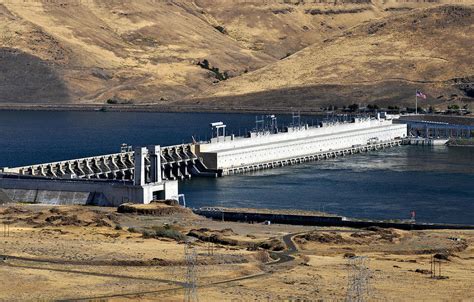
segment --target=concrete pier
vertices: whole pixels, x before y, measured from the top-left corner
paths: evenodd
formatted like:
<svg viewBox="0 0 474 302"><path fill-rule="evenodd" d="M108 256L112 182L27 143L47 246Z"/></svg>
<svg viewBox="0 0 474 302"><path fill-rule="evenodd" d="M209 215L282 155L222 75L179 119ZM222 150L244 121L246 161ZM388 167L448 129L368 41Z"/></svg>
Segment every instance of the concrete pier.
<svg viewBox="0 0 474 302"><path fill-rule="evenodd" d="M431 146L442 146L447 144L449 140L447 139L443 139L425 138L411 138L407 140L407 143L411 145Z"/></svg>

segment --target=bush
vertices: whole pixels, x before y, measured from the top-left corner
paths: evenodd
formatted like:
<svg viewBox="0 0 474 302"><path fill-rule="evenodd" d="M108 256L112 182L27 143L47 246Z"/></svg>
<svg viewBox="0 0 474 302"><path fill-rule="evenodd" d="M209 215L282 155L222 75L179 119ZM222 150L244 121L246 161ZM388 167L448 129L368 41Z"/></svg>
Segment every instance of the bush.
<svg viewBox="0 0 474 302"><path fill-rule="evenodd" d="M214 28L223 34L227 34L227 32L225 28L226 27L220 26L222 25L216 25L218 26L214 26Z"/></svg>
<svg viewBox="0 0 474 302"><path fill-rule="evenodd" d="M359 105L357 104L352 104L348 106L348 109L352 111L353 112L358 110L359 109Z"/></svg>
<svg viewBox="0 0 474 302"><path fill-rule="evenodd" d="M353 258L357 256L355 254L351 252L348 252L344 254L344 258Z"/></svg>
<svg viewBox="0 0 474 302"><path fill-rule="evenodd" d="M369 104L368 106L367 104L367 109L372 110L378 110L379 108L380 107L376 104Z"/></svg>
<svg viewBox="0 0 474 302"><path fill-rule="evenodd" d="M51 214L52 213L59 214L60 213L60 209L55 207L53 208L52 208L49 210Z"/></svg>
<svg viewBox="0 0 474 302"><path fill-rule="evenodd" d="M215 78L220 81L226 80L230 77L227 71L221 72L220 71L218 67L211 67L209 61L206 59L204 59L201 63L200 61L196 64L199 66L204 69L208 70L214 73Z"/></svg>
<svg viewBox="0 0 474 302"><path fill-rule="evenodd" d="M107 104L118 104L119 103L118 100L114 99L109 99L105 102L107 102Z"/></svg>
<svg viewBox="0 0 474 302"><path fill-rule="evenodd" d="M118 98L111 98L106 101L107 104L112 105L122 104L123 105L128 105L133 104L133 101L131 100L126 100Z"/></svg>
<svg viewBox="0 0 474 302"><path fill-rule="evenodd" d="M202 62L198 62L197 65L198 65L202 68L205 69L210 70L210 68L209 61L206 59L205 58Z"/></svg>
<svg viewBox="0 0 474 302"><path fill-rule="evenodd" d="M156 226L151 229L153 230L146 230L142 231L142 236L145 238L168 238L173 239L178 241L182 241L185 239L185 235L184 235L180 232L171 226L165 225L167 226Z"/></svg>
<svg viewBox="0 0 474 302"><path fill-rule="evenodd" d="M137 233L138 231L133 227L129 227L128 230L129 232L133 233Z"/></svg>
<svg viewBox="0 0 474 302"><path fill-rule="evenodd" d="M122 226L119 224L118 223L115 227L115 230L122 230Z"/></svg>

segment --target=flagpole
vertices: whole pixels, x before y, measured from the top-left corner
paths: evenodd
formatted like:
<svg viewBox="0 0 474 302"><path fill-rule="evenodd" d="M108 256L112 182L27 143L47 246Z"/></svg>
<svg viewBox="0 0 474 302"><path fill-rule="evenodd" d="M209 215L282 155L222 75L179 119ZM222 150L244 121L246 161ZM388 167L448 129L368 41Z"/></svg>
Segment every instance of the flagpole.
<svg viewBox="0 0 474 302"><path fill-rule="evenodd" d="M416 90L415 100L416 98L415 109L415 115L417 115L418 114L417 109L417 98L418 94Z"/></svg>

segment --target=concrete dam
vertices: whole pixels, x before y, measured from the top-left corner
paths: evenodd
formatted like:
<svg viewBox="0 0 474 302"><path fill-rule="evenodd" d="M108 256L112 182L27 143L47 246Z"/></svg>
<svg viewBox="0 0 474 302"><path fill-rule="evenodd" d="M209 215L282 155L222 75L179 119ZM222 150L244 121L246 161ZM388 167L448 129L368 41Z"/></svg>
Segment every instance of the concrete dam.
<svg viewBox="0 0 474 302"><path fill-rule="evenodd" d="M135 158L135 151L128 150L124 150L119 153L76 159L11 168L4 168L2 171L21 175L36 176L67 179L98 179L121 180L134 180ZM159 156L161 171L161 178L165 180L178 180L189 179L193 175L216 176L215 172L209 171L197 157L194 150L195 144L184 144L164 147L156 146L160 149ZM147 176L149 175L151 164L150 154L146 153L144 164Z"/></svg>
<svg viewBox="0 0 474 302"><path fill-rule="evenodd" d="M218 123L213 125L216 135L210 142L195 145L196 153L209 169L216 169L227 175L300 163L313 160L317 160L380 149L401 144L403 139L407 137L407 126L403 124L393 124L391 119L382 118L378 116L377 118L354 118L348 122L324 122L312 127L306 124L294 123L294 126L287 127L280 132L274 120L250 133L245 137L225 136L225 125Z"/></svg>
<svg viewBox="0 0 474 302"><path fill-rule="evenodd" d="M152 145L123 151L119 153L42 164L0 169L0 202L13 202L17 201L38 203L67 204L91 204L116 206L125 202L148 203L154 199L179 199L178 188L178 181L196 176L214 177L296 164L308 161L325 159L401 145L403 140L407 135L407 124L393 124L391 119L379 116L375 117L355 118L342 122L330 121L311 126L299 123L299 115L292 125L281 129L277 125L276 117L268 116L256 121L256 128L243 136L226 135L226 125L222 122L211 123L213 137L208 141L171 146Z"/></svg>

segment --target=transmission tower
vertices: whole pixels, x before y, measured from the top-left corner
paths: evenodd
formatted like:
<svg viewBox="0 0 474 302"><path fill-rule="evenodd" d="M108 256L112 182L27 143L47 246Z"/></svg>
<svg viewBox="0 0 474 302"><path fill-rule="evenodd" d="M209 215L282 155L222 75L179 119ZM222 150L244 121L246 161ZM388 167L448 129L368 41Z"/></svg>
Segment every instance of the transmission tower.
<svg viewBox="0 0 474 302"><path fill-rule="evenodd" d="M191 247L189 241L186 241L185 247L185 259L187 268L186 270L185 293L184 302L197 302L198 300L196 281L197 280L196 273L196 265L197 255L195 249Z"/></svg>
<svg viewBox="0 0 474 302"><path fill-rule="evenodd" d="M351 302L361 302L366 301L369 296L369 285L370 271L368 267L369 259L366 257L352 257L348 259L348 285L346 301Z"/></svg>

